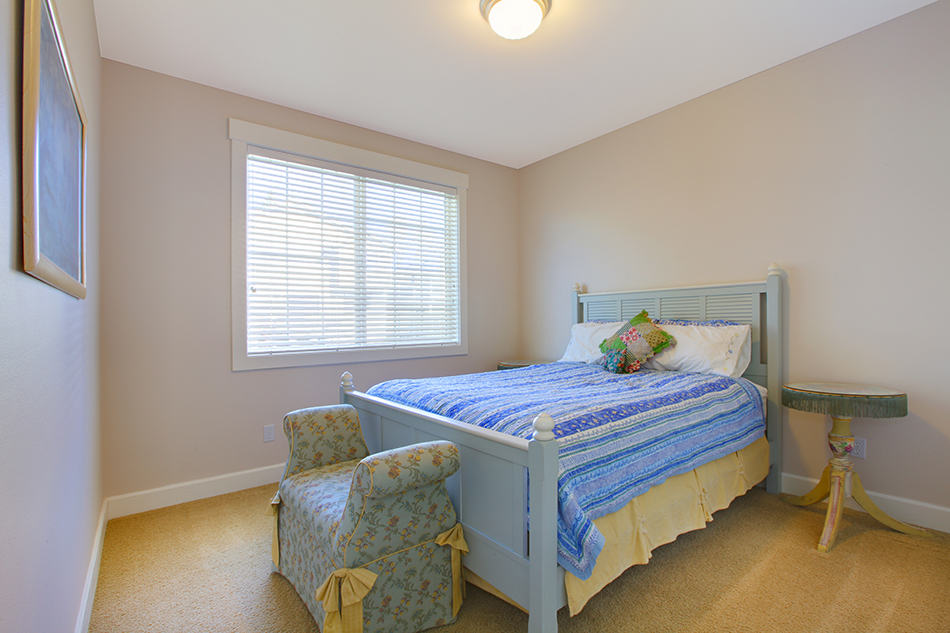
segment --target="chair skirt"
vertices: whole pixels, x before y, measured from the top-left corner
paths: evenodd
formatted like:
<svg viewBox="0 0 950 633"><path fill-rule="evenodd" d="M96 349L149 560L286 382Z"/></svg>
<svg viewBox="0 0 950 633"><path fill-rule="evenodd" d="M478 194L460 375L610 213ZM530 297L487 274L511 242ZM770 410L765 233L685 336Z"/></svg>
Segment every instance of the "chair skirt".
<svg viewBox="0 0 950 633"><path fill-rule="evenodd" d="M378 576L363 602L363 633L409 633L453 622L451 548L438 545L432 539L388 554L361 566ZM290 500L303 495L285 494L282 487L282 501L278 513L279 571L293 586L322 630L325 616L322 604L315 596L317 590L341 564L332 554L333 526L313 516L313 505L298 507ZM339 501L344 501L327 498L323 504L325 510L339 517ZM339 480L348 482L348 475L340 471ZM293 481L285 481L284 486L293 485ZM317 485L314 481L301 485Z"/></svg>

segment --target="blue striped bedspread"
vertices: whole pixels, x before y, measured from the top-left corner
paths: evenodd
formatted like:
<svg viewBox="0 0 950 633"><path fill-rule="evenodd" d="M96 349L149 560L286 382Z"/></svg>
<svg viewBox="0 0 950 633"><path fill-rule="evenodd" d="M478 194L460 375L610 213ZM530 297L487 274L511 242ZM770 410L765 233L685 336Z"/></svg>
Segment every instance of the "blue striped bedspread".
<svg viewBox="0 0 950 633"><path fill-rule="evenodd" d="M615 375L598 366L581 363L555 363L522 368L456 376L385 381L367 390L369 394L465 422L526 439L531 438L533 418L544 411L554 419L559 452L558 501L558 564L583 580L589 577L605 540L592 521L621 508L637 495L673 476L687 471L741 449L764 435L765 419L762 397L755 385L746 380L713 375L643 370L632 374Z"/></svg>

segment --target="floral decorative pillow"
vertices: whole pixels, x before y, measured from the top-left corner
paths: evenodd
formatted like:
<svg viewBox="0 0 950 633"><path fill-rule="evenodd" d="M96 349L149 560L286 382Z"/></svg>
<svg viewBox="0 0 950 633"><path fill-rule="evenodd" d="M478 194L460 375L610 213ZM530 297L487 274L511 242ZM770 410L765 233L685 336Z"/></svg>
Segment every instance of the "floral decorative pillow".
<svg viewBox="0 0 950 633"><path fill-rule="evenodd" d="M643 310L620 328L613 336L603 341L600 345L600 349L605 355L604 365L610 371L617 373L631 373L640 369L642 363L662 351L675 344L674 337L656 325ZM617 354L622 352L623 361L616 360ZM614 360L610 360L612 351Z"/></svg>
<svg viewBox="0 0 950 633"><path fill-rule="evenodd" d="M608 349L603 358L602 365L609 371L613 373L632 373L639 370L641 366L640 361L635 361L632 365L627 363L626 354L626 349Z"/></svg>

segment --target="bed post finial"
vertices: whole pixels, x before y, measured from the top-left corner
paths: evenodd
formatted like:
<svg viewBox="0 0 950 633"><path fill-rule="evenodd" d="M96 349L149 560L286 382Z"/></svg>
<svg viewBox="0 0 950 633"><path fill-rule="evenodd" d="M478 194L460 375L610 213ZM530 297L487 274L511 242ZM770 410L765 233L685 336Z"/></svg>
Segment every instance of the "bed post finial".
<svg viewBox="0 0 950 633"><path fill-rule="evenodd" d="M783 271L781 267L780 267L778 263L773 262L769 264L768 273L769 276L774 275L781 275Z"/></svg>
<svg viewBox="0 0 950 633"><path fill-rule="evenodd" d="M554 422L550 415L542 412L534 418L533 423L534 432L532 438L536 440L544 441L556 439L553 432Z"/></svg>
<svg viewBox="0 0 950 633"><path fill-rule="evenodd" d="M342 391L350 391L354 390L354 386L353 377L349 371L345 371L341 376L341 380L340 387Z"/></svg>

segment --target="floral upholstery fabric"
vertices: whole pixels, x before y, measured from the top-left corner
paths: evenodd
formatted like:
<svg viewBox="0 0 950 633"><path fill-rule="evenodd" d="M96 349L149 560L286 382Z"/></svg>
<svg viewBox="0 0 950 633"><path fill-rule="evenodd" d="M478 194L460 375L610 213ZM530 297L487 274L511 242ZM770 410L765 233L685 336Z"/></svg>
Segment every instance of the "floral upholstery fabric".
<svg viewBox="0 0 950 633"><path fill-rule="evenodd" d="M295 502L304 496L288 495L289 490L285 483L281 483L282 499L279 514L278 534L280 553L280 561L279 572L289 580L322 630L325 613L315 596L317 590L331 573L339 567L337 561L333 560L333 550L327 546L330 540L325 532L320 531L319 526L338 520L338 516L331 516L329 521L323 519L317 520L308 508ZM344 504L346 498L344 493L338 497ZM317 487L320 485L311 480L308 485ZM291 482L290 487L299 482Z"/></svg>
<svg viewBox="0 0 950 633"><path fill-rule="evenodd" d="M308 518L308 529L317 543L329 543L336 540L336 532L348 498L354 471L359 463L357 459L303 471L288 478L281 482L279 490L282 509L289 508L300 509ZM337 568L342 566L342 557L331 555L330 560ZM283 568L284 554L282 550L281 564ZM278 520L285 520L282 513Z"/></svg>
<svg viewBox="0 0 950 633"><path fill-rule="evenodd" d="M373 497L397 493L408 489L443 480L458 470L459 464L458 448L448 441L433 441L374 454L361 461L355 475L354 489L364 496Z"/></svg>
<svg viewBox="0 0 950 633"><path fill-rule="evenodd" d="M456 513L443 484L444 480L459 468L458 448L449 442L439 441L424 443L371 455L360 462L354 474L352 488L337 536L337 547L341 550L345 566L361 565L391 551L433 538L454 525L457 520Z"/></svg>
<svg viewBox="0 0 950 633"><path fill-rule="evenodd" d="M290 445L290 455L284 475L285 479L300 472L321 466L366 457L368 453L362 434L356 409L349 405L334 405L297 410L287 414L283 420L283 429Z"/></svg>
<svg viewBox="0 0 950 633"><path fill-rule="evenodd" d="M364 633L381 632L406 633L451 623L455 619L452 614L452 581L450 549L430 541L392 554L366 565L367 569L379 574L376 584L363 602L364 624Z"/></svg>
<svg viewBox="0 0 950 633"><path fill-rule="evenodd" d="M348 456L352 447L365 449L364 443L340 439L328 444L320 438L343 432L340 427L354 429L345 412L326 412L340 407L326 407L287 414L284 427L292 447L287 472L291 473L291 464L320 463L284 476L279 488L278 535L280 554L279 570L292 584L322 629L326 613L314 593L336 569L361 567L379 575L363 602L363 633L416 631L454 621L453 608L452 549L434 543L437 536L456 525L457 518L443 481L459 468L458 448L448 442L423 443L357 459L328 462L326 456ZM321 458L295 454L303 449L322 452ZM358 419L355 423L356 434L360 434Z"/></svg>
<svg viewBox="0 0 950 633"><path fill-rule="evenodd" d="M342 550L344 567L353 567L363 565L390 552L408 547L425 540L432 540L441 533L449 529L457 522L456 513L441 481L436 483L413 489L390 496L367 499L362 515Z"/></svg>

